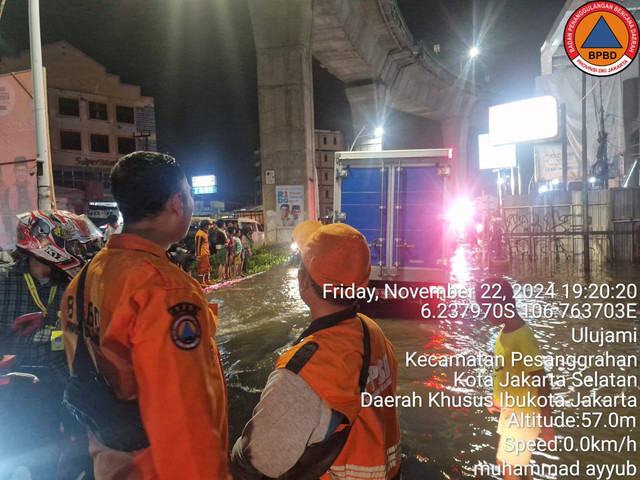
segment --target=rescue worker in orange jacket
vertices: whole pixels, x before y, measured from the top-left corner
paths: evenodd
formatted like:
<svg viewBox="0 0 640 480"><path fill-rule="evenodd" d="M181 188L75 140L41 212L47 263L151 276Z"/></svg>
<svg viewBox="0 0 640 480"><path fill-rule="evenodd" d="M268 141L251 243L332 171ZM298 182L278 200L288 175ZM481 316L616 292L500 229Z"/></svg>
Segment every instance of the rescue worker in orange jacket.
<svg viewBox="0 0 640 480"><path fill-rule="evenodd" d="M342 298L347 286L366 287L370 273L370 257L366 239L356 229L344 224L323 225L314 221L305 221L296 227L292 236L302 251L302 264L297 276L301 298L310 307L311 323L292 347L279 358L250 420L232 450L231 471L234 479L282 478L355 480L364 478L386 480L400 478L400 432L396 407L363 406L363 391L375 397L394 396L397 382L397 360L392 346L374 321L358 313L354 298Z"/></svg>
<svg viewBox="0 0 640 480"><path fill-rule="evenodd" d="M198 264L197 273L201 278L201 285L206 286L211 285L210 278L210 267L211 269L209 254L210 256L208 232L210 224L209 220L203 219L195 236L194 242L195 244L195 254Z"/></svg>
<svg viewBox="0 0 640 480"><path fill-rule="evenodd" d="M227 479L228 442L225 380L217 345L214 341L216 319L210 310L199 283L171 262L166 252L170 245L182 239L188 231L194 205L190 187L181 169L172 157L158 153L134 152L120 159L111 172L112 191L125 220L122 234L113 234L105 247L89 264L84 293L84 339L95 360L97 371L105 376L119 400L137 401L150 447L132 452L111 450L90 435L90 451L94 459L96 480L152 479L169 480ZM72 365L78 343L78 320L75 316L78 281L76 276L63 297L62 321L68 364Z"/></svg>

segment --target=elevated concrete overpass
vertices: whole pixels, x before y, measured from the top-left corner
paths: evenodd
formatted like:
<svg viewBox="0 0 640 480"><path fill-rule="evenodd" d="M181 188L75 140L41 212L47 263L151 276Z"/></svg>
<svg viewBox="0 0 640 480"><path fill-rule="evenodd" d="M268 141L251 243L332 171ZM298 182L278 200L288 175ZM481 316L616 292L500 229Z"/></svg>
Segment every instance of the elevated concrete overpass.
<svg viewBox="0 0 640 480"><path fill-rule="evenodd" d="M313 92L311 61L313 56L333 75L342 81L351 107L354 132L359 132L364 125L374 126L380 123L390 108L440 122L444 146L454 146L456 159L452 168L456 184L466 184L467 133L470 115L476 100L469 86L443 68L415 43L403 20L394 0L249 0L257 54L261 151L265 224L269 241L286 241L290 239L291 227L277 226L276 189L277 185L305 185L305 218L316 219L315 170L313 154ZM276 185L265 185L264 170L276 170Z"/></svg>

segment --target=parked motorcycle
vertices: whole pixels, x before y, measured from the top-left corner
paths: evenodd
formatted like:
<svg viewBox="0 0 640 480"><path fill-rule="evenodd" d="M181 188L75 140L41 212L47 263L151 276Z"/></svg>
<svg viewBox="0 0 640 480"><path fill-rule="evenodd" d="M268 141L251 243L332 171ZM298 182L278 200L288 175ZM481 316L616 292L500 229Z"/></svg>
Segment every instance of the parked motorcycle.
<svg viewBox="0 0 640 480"><path fill-rule="evenodd" d="M301 252L296 242L292 241L291 245L290 246L291 252L289 262L289 266L295 267L299 267L301 263Z"/></svg>

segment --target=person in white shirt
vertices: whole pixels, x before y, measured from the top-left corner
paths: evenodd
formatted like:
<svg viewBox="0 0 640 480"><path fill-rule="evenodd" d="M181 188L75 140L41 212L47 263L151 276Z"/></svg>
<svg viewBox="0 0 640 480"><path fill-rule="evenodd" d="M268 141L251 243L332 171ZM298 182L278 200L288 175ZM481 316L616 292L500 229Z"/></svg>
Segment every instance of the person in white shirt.
<svg viewBox="0 0 640 480"><path fill-rule="evenodd" d="M114 214L110 214L107 218L107 227L104 232L104 237L105 243L113 233L117 234L121 233L122 229L122 225L120 225L119 221L118 216Z"/></svg>

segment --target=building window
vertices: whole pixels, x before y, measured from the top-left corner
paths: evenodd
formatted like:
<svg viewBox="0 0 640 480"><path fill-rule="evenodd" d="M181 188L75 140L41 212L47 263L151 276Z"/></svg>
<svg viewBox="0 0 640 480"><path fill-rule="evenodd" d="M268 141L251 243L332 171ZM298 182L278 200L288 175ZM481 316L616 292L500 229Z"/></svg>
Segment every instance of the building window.
<svg viewBox="0 0 640 480"><path fill-rule="evenodd" d="M135 123L134 110L132 107L116 106L116 119L118 123L124 123L133 124Z"/></svg>
<svg viewBox="0 0 640 480"><path fill-rule="evenodd" d="M80 132L68 131L60 131L60 148L64 150L73 150L80 151L82 150L81 141L81 136Z"/></svg>
<svg viewBox="0 0 640 480"><path fill-rule="evenodd" d="M327 143L327 138L325 135L323 138L323 144L326 145Z"/></svg>
<svg viewBox="0 0 640 480"><path fill-rule="evenodd" d="M337 145L337 139L334 135L333 140L333 144L334 146Z"/></svg>
<svg viewBox="0 0 640 480"><path fill-rule="evenodd" d="M102 103L89 102L89 118L91 119L104 120L108 120L107 113L107 105Z"/></svg>
<svg viewBox="0 0 640 480"><path fill-rule="evenodd" d="M328 158L327 154L324 154L324 163L327 163L328 162Z"/></svg>
<svg viewBox="0 0 640 480"><path fill-rule="evenodd" d="M60 97L59 100L58 111L59 115L79 117L79 99L64 98Z"/></svg>
<svg viewBox="0 0 640 480"><path fill-rule="evenodd" d="M126 137L118 137L118 153L123 154L127 154L135 151L136 149L135 139Z"/></svg>
<svg viewBox="0 0 640 480"><path fill-rule="evenodd" d="M329 198L329 190L325 190L325 198Z"/></svg>
<svg viewBox="0 0 640 480"><path fill-rule="evenodd" d="M325 181L328 181L328 172L326 172L325 171L324 176Z"/></svg>
<svg viewBox="0 0 640 480"><path fill-rule="evenodd" d="M103 135L91 134L91 151L94 152L109 153L109 136Z"/></svg>

